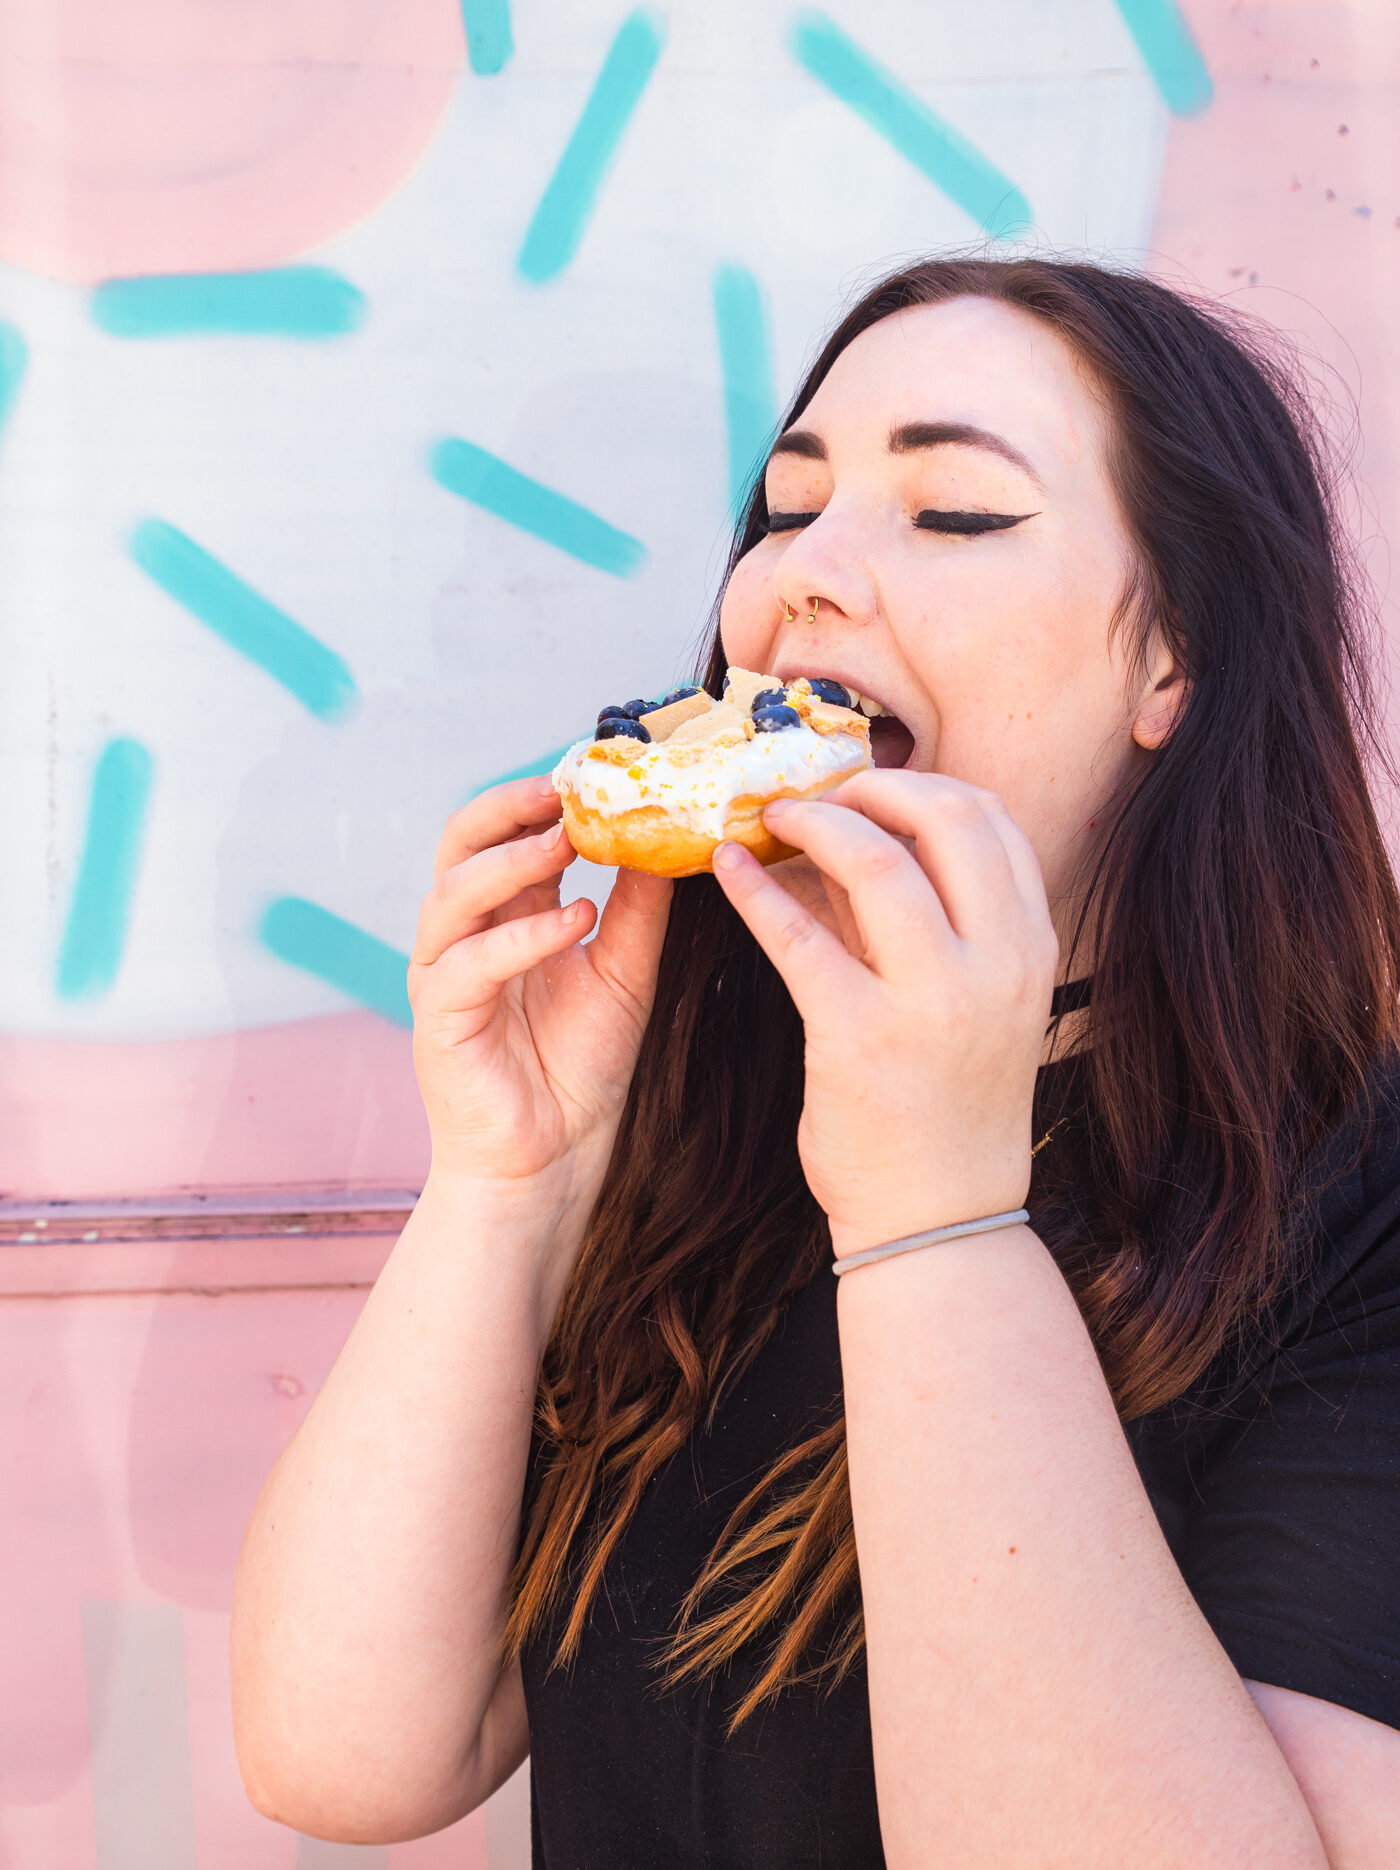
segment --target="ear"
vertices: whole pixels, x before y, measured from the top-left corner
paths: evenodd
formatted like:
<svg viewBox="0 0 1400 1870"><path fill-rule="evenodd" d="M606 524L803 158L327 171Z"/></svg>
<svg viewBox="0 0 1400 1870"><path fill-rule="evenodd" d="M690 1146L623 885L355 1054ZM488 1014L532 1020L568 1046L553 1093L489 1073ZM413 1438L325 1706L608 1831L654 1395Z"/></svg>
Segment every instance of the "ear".
<svg viewBox="0 0 1400 1870"><path fill-rule="evenodd" d="M1132 739L1142 748L1153 752L1163 744L1174 727L1189 694L1189 679L1176 663L1169 649L1159 636L1155 641L1139 697L1132 727Z"/></svg>

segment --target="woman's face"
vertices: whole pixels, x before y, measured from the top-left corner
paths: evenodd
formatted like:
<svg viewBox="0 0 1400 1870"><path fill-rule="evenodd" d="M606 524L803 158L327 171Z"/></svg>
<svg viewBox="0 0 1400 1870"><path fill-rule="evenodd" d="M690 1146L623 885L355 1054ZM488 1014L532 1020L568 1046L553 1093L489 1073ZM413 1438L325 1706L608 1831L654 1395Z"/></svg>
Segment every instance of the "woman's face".
<svg viewBox="0 0 1400 1870"><path fill-rule="evenodd" d="M1132 565L1132 549L1106 466L1110 417L1067 344L1037 318L989 300L967 297L895 314L864 333L843 352L795 427L782 436L766 468L766 493L773 529L736 567L722 606L722 638L729 663L786 679L802 674L832 676L883 705L894 719L873 729L876 763L938 772L999 793L1037 849L1061 934L1072 911L1073 875L1096 820L1134 766L1163 735L1180 688L1161 645L1151 644L1144 669L1133 631L1113 628Z"/></svg>

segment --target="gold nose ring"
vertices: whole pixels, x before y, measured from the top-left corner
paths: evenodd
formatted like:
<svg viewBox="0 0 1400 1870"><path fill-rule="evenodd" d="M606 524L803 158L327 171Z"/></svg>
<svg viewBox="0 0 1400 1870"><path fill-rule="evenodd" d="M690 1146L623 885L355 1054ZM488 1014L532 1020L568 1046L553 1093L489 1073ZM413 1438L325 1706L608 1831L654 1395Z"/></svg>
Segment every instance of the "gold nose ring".
<svg viewBox="0 0 1400 1870"><path fill-rule="evenodd" d="M796 614L787 603L786 600L780 600L780 604L784 617L785 621L790 622L795 620Z"/></svg>
<svg viewBox="0 0 1400 1870"><path fill-rule="evenodd" d="M817 616L819 599L814 597L812 610L807 620L809 624L815 624L817 620Z"/></svg>

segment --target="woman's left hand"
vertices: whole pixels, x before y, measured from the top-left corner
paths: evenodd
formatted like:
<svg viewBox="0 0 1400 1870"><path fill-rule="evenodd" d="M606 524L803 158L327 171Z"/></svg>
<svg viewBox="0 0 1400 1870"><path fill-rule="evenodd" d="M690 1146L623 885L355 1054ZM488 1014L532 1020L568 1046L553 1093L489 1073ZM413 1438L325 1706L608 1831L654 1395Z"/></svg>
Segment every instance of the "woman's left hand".
<svg viewBox="0 0 1400 1870"><path fill-rule="evenodd" d="M834 935L744 849L730 842L716 852L715 873L724 892L781 974L805 1023L807 1080L798 1143L807 1182L829 1218L837 1256L921 1231L1021 1207L1030 1183L1032 1094L1049 1015L1058 951L1036 854L997 797L935 774L870 769L818 802L777 801L764 812L768 828L807 855L822 873L841 933Z"/></svg>

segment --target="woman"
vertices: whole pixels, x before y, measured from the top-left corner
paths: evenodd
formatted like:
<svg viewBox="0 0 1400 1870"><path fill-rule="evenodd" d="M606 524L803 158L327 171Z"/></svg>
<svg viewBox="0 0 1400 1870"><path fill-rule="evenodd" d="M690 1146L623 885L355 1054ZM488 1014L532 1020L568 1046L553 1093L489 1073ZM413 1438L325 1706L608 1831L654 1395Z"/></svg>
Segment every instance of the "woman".
<svg viewBox="0 0 1400 1870"><path fill-rule="evenodd" d="M254 1802L302 1831L361 1841L418 1836L474 1808L531 1751L537 1863L547 1866L1207 1866L1371 1870L1400 1861L1400 1087L1395 1062L1400 909L1362 774L1367 714L1356 607L1299 397L1244 336L1150 281L1080 265L956 260L919 265L879 284L841 324L796 397L735 547L710 666L834 676L886 705L879 765L822 802L776 805L767 820L802 856L770 872L722 846L713 880L621 875L588 947L592 905L557 906L568 850L547 782L500 786L453 817L420 922L410 981L434 1161L426 1190L327 1386L266 1487L245 1546L234 1632L240 1752ZM992 1229L834 1269L873 1248L996 1216Z"/></svg>

